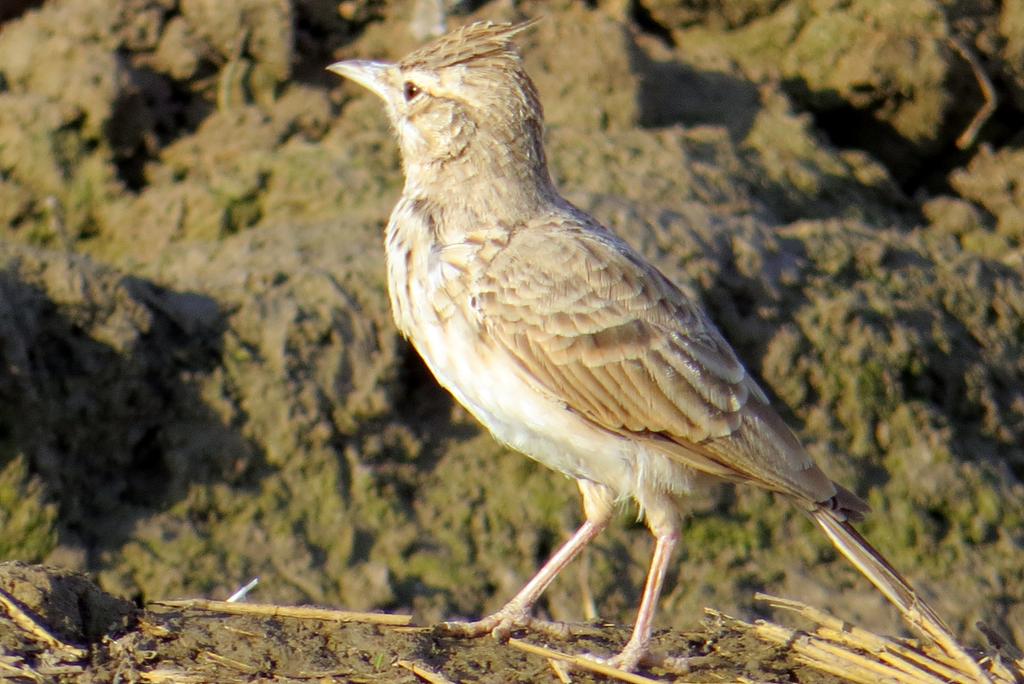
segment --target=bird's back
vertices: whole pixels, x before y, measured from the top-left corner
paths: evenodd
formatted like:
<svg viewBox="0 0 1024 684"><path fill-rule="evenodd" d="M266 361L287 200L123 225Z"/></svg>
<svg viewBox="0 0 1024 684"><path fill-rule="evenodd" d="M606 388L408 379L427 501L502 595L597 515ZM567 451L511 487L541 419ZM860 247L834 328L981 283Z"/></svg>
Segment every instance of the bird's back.
<svg viewBox="0 0 1024 684"><path fill-rule="evenodd" d="M477 292L485 334L549 390L563 398L568 409L580 413L602 428L648 444L698 470L733 479L748 480L814 503L829 501L837 491L768 402L765 395L703 310L644 258L584 213L561 209L515 233L480 276Z"/></svg>
<svg viewBox="0 0 1024 684"><path fill-rule="evenodd" d="M505 365L531 388L542 411L566 411L598 433L639 445L645 454L655 453L695 471L727 480L746 481L790 495L812 506L823 503L854 515L867 507L852 495L842 494L843 502L828 504L840 492L811 459L703 310L638 253L591 217L560 199L510 225L490 225L480 216L464 232L441 231L444 202L419 203L415 231L433 225L434 242L419 254L396 259L400 269L419 268L422 274L394 273L392 288L431 305L431 323L420 321L409 326L413 341L436 373L500 438L508 394L466 396L473 370L455 371L468 355L480 355L479 372L492 376ZM476 340L477 346L454 355L448 340L462 334ZM531 439L502 439L528 452ZM460 333L443 331L446 325L463 327ZM551 465L552 456L529 454ZM419 294L409 292L409 282L418 282ZM398 303L395 312L408 310L410 305ZM520 391L516 401L527 401Z"/></svg>

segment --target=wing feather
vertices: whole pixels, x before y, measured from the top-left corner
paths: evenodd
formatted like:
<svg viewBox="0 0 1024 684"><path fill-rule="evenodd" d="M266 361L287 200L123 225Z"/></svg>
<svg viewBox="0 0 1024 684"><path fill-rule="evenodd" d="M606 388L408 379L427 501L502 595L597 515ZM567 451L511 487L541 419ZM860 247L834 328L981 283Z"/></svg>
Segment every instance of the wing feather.
<svg viewBox="0 0 1024 684"><path fill-rule="evenodd" d="M555 223L519 230L475 278L474 291L487 343L512 355L530 378L569 408L608 430L632 434L691 466L714 475L752 480L774 489L822 502L837 493L831 481L815 466L790 430L768 405L765 396L718 331L701 310L660 273L613 236L605 232Z"/></svg>

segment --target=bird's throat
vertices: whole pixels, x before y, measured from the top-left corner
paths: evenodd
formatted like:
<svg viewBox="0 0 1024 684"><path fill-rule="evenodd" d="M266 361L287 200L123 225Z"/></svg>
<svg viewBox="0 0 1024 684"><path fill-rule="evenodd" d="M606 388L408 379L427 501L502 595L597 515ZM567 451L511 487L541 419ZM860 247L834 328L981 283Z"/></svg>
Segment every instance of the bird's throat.
<svg viewBox="0 0 1024 684"><path fill-rule="evenodd" d="M532 150L521 154L510 154L508 149L494 152L494 146L470 145L458 157L417 163L406 163L405 195L423 197L438 205L459 213L461 208L473 208L475 213L485 215L498 222L514 222L557 201L558 195L552 184L542 151L538 154Z"/></svg>

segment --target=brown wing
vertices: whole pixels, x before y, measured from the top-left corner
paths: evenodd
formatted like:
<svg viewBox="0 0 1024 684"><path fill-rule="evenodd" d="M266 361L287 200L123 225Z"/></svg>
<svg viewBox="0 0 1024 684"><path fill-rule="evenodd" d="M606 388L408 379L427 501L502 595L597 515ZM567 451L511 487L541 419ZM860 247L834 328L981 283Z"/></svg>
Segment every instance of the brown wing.
<svg viewBox="0 0 1024 684"><path fill-rule="evenodd" d="M710 474L747 480L816 502L826 501L837 493L831 481L815 466L790 430L776 414L728 344L702 311L653 267L611 234L581 230L578 226L554 223L518 231L476 279L475 296L484 331L490 343L514 356L528 374L570 408L608 430L635 435L663 445L662 451Z"/></svg>

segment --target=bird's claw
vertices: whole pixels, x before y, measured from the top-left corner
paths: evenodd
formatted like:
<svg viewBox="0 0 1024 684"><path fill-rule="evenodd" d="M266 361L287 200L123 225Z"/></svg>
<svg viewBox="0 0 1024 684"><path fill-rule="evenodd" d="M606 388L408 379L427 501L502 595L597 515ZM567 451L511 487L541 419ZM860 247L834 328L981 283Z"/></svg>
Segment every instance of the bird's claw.
<svg viewBox="0 0 1024 684"><path fill-rule="evenodd" d="M688 657L680 656L659 655L642 649L632 648L628 645L623 651L613 656L601 656L589 653L584 655L583 657L609 667L615 668L627 672L633 672L639 667L656 667L672 674L681 675L688 674L691 670Z"/></svg>
<svg viewBox="0 0 1024 684"><path fill-rule="evenodd" d="M516 614L510 611L503 610L476 621L452 621L440 623L437 627L439 632L451 636L469 638L477 637L490 634L500 641L507 641L514 630L528 627L531 621L530 617L525 614Z"/></svg>
<svg viewBox="0 0 1024 684"><path fill-rule="evenodd" d="M608 667L613 668L627 672L633 672L641 662L641 654L628 653L625 651L613 656L600 656L589 652L581 657Z"/></svg>
<svg viewBox="0 0 1024 684"><path fill-rule="evenodd" d="M537 619L520 610L506 608L479 620L469 622L455 621L439 623L438 629L441 633L452 636L469 638L482 636L489 633L497 640L503 642L507 641L516 630L525 630L537 632L553 638L564 638L570 635L570 628L566 623Z"/></svg>

